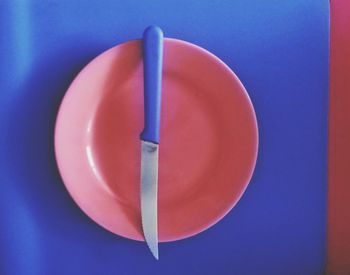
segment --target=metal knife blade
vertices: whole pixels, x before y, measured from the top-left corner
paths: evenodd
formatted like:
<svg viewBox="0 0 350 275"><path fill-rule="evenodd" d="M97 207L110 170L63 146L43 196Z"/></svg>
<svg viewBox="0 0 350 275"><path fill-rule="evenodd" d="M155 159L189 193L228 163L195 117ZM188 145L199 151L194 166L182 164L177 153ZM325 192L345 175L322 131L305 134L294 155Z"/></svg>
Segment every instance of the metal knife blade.
<svg viewBox="0 0 350 275"><path fill-rule="evenodd" d="M141 141L141 202L142 224L145 239L152 253L157 260L158 258L158 239L157 216L157 198L158 176L158 145L151 142Z"/></svg>

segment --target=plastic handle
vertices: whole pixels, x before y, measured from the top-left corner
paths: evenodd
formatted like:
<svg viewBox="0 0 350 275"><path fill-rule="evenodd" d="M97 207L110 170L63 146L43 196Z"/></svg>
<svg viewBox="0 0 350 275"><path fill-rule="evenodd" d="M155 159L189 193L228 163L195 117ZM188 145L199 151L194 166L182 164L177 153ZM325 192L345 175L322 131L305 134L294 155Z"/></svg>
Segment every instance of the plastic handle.
<svg viewBox="0 0 350 275"><path fill-rule="evenodd" d="M141 134L141 140L152 142L158 144L159 142L160 123L161 101L161 84L162 74L163 52L163 32L159 27L151 26L144 31L143 38L143 51L144 73L144 128Z"/></svg>

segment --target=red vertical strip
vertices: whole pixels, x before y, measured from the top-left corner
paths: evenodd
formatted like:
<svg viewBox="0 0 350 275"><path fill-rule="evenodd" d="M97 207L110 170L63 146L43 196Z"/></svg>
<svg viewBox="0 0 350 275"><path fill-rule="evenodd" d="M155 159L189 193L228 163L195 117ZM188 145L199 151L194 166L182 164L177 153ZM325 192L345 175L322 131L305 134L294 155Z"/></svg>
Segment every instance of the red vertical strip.
<svg viewBox="0 0 350 275"><path fill-rule="evenodd" d="M331 28L330 73L330 102L329 125L329 164L328 219L328 245L327 274L350 274L350 0L331 0Z"/></svg>

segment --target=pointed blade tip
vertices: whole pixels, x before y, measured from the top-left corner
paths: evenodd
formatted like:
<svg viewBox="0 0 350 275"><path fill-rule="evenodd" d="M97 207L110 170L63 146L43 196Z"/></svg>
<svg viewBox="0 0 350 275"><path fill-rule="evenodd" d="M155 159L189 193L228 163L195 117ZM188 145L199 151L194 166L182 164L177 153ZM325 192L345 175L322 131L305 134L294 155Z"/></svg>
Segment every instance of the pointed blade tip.
<svg viewBox="0 0 350 275"><path fill-rule="evenodd" d="M158 244L158 240L156 244L152 243L152 240L151 242L147 241L147 238L145 238L147 245L155 259L158 260L159 260L159 255Z"/></svg>
<svg viewBox="0 0 350 275"><path fill-rule="evenodd" d="M160 260L159 259L158 249L154 254L152 251L152 253L156 260Z"/></svg>

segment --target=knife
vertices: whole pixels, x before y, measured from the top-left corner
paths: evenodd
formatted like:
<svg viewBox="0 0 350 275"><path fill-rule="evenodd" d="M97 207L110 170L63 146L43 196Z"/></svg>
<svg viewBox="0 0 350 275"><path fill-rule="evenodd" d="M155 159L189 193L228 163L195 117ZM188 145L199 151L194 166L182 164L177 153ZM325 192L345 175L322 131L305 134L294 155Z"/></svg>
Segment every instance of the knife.
<svg viewBox="0 0 350 275"><path fill-rule="evenodd" d="M158 260L158 235L157 212L157 199L158 177L158 156L160 123L161 101L161 83L162 73L163 51L163 32L158 26L150 26L144 31L143 38L143 52L144 74L144 128L140 136L141 140L141 211L142 227L145 239L154 257Z"/></svg>

